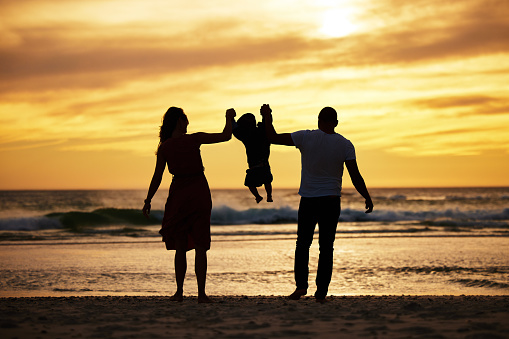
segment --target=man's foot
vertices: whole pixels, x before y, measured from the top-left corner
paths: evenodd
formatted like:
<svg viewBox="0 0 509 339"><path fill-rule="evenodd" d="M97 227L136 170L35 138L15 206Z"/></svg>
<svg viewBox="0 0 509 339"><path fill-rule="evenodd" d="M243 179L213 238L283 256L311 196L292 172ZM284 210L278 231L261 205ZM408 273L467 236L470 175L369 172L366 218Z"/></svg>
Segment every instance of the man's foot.
<svg viewBox="0 0 509 339"><path fill-rule="evenodd" d="M306 289L297 289L289 296L287 297L291 300L299 300L302 296L306 295L307 291Z"/></svg>
<svg viewBox="0 0 509 339"><path fill-rule="evenodd" d="M198 303L214 303L214 301L210 299L207 295L200 295L202 296L198 296Z"/></svg>
<svg viewBox="0 0 509 339"><path fill-rule="evenodd" d="M183 294L179 292L177 292L172 296L170 297L170 301L183 302Z"/></svg>
<svg viewBox="0 0 509 339"><path fill-rule="evenodd" d="M272 196L267 196L267 202L273 202Z"/></svg>
<svg viewBox="0 0 509 339"><path fill-rule="evenodd" d="M257 196L256 198L255 196L256 203L258 203L263 200L263 197L259 196Z"/></svg>
<svg viewBox="0 0 509 339"><path fill-rule="evenodd" d="M316 302L319 303L323 304L329 301L325 298L315 298Z"/></svg>

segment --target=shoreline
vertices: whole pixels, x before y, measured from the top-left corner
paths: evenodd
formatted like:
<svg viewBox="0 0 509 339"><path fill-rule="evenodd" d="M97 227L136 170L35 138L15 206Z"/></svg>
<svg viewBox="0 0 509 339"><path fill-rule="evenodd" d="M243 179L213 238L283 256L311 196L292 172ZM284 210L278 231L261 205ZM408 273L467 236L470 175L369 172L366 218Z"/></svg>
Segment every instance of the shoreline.
<svg viewBox="0 0 509 339"><path fill-rule="evenodd" d="M122 296L38 297L0 297L0 333L3 338L74 338L83 337L106 338L182 338L186 337L201 338L333 338L366 337L389 338L509 338L509 296L464 295L460 296L415 296L411 295L357 296L329 296L326 304L316 303L313 297L307 296L298 301L292 301L280 296L212 296L214 304L198 304L196 296L185 297L183 302L171 302L167 296Z"/></svg>

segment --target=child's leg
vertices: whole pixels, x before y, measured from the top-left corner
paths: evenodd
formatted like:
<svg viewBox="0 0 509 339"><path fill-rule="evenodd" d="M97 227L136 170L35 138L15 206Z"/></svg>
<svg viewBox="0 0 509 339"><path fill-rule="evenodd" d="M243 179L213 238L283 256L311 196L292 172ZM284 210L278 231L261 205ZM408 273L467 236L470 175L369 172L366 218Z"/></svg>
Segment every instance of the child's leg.
<svg viewBox="0 0 509 339"><path fill-rule="evenodd" d="M254 195L255 198L257 203L258 203L263 199L259 194L257 189L254 185L253 187L249 187L250 192Z"/></svg>
<svg viewBox="0 0 509 339"><path fill-rule="evenodd" d="M267 202L273 202L272 195L272 186L270 182L268 182L264 184L267 195Z"/></svg>

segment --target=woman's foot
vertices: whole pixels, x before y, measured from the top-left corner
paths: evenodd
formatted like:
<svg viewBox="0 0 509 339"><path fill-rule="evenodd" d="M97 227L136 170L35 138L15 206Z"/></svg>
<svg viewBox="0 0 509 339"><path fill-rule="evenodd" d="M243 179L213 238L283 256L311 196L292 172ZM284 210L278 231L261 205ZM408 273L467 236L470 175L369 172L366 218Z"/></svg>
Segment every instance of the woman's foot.
<svg viewBox="0 0 509 339"><path fill-rule="evenodd" d="M199 295L198 298L198 303L214 303L214 301L210 299L207 295Z"/></svg>
<svg viewBox="0 0 509 339"><path fill-rule="evenodd" d="M267 202L273 202L272 196L267 196Z"/></svg>
<svg viewBox="0 0 509 339"><path fill-rule="evenodd" d="M170 301L183 302L183 293L181 292L177 292L172 296L170 297Z"/></svg>
<svg viewBox="0 0 509 339"><path fill-rule="evenodd" d="M258 203L263 200L263 197L259 196L257 196L255 197L256 203Z"/></svg>
<svg viewBox="0 0 509 339"><path fill-rule="evenodd" d="M307 290L305 289L296 289L288 298L291 300L298 300L303 296L307 294Z"/></svg>

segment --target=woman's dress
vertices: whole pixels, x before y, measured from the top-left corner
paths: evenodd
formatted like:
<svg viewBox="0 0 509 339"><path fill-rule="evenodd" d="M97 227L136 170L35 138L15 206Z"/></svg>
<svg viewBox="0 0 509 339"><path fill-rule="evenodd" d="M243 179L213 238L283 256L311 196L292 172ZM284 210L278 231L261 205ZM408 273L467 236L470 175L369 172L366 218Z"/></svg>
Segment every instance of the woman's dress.
<svg viewBox="0 0 509 339"><path fill-rule="evenodd" d="M167 139L160 147L157 153L163 156L173 177L170 187L160 232L168 250L176 249L176 239L187 239L187 250L193 249L197 246L209 250L211 241L210 232L210 220L212 204L209 186L204 173L204 169L200 153L200 145L196 140L195 136L186 134L180 137Z"/></svg>

